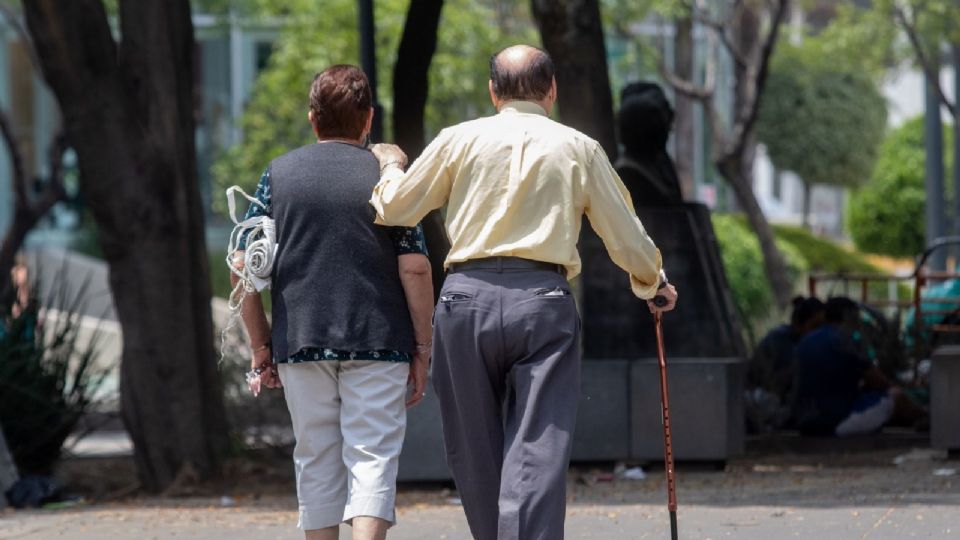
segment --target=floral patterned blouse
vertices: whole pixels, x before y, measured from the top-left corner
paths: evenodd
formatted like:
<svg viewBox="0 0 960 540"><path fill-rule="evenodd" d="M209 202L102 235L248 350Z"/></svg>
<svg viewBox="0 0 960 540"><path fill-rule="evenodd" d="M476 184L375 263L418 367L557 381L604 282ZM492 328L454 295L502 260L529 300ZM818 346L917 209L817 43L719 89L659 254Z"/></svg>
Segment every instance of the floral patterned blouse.
<svg viewBox="0 0 960 540"><path fill-rule="evenodd" d="M298 363L312 361L332 360L336 361L355 360L377 360L395 362L410 362L412 358L411 353L395 350L349 351L320 347L306 347L286 359L275 359L279 363ZM397 255L416 253L427 255L427 250L422 227L419 223L416 227L389 227L391 239ZM262 173L254 196L263 206L251 204L246 214L245 219L266 215L271 215L271 194L270 173L269 168ZM245 249L247 239L245 234L238 243L239 249Z"/></svg>

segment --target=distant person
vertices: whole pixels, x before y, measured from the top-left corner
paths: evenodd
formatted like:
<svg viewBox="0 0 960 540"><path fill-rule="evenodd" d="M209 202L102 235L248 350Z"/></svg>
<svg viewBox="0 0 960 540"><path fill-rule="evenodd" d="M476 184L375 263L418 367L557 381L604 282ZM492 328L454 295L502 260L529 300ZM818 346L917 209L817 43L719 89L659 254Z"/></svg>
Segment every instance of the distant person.
<svg viewBox="0 0 960 540"><path fill-rule="evenodd" d="M551 56L536 47L521 45L505 49L491 57L489 90L498 114L445 128L404 174L405 154L393 146L376 147L384 173L371 201L381 222L394 225L414 225L430 211L446 205L446 227L452 244L446 263L448 272L435 314L433 380L440 403L446 453L473 536L480 540L561 540L564 536L567 474L580 391L580 320L568 280L579 273L581 265L577 246L583 215L587 216L615 263L628 273L624 291L646 301L651 313L672 310L677 292L666 281L659 252L636 215L628 193L599 144L583 134L548 117L558 95ZM659 294L667 301L661 307L651 300Z"/></svg>
<svg viewBox="0 0 960 540"><path fill-rule="evenodd" d="M432 280L421 227L415 222L409 227L385 227L374 224L375 212L367 202L380 176L380 165L364 144L373 118L371 89L364 73L355 66L333 65L317 75L310 88L308 118L318 141L274 159L263 173L247 218L268 215L275 220L279 249L272 271L272 328L268 325L259 294L246 297L241 312L252 343L252 366L267 386L276 387L282 382L296 441L293 454L299 503L299 524L308 540L337 540L340 522L351 523L353 540L381 540L395 520L396 471L406 425L406 409L423 399L431 350ZM407 398L408 381L415 388Z"/></svg>
<svg viewBox="0 0 960 540"><path fill-rule="evenodd" d="M636 207L649 207L677 205L683 202L681 186L674 164L667 150L667 146L674 118L674 111L659 85L648 82L638 82L627 85L621 92L621 105L618 121L620 138L624 151L615 164L615 168L629 192Z"/></svg>
<svg viewBox="0 0 960 540"><path fill-rule="evenodd" d="M748 426L754 432L770 431L783 427L789 418L795 380L794 350L800 339L823 324L825 316L825 306L818 298L797 296L794 300L790 323L780 325L769 332L759 343L749 364L747 383L748 389L746 404L748 417Z"/></svg>
<svg viewBox="0 0 960 540"><path fill-rule="evenodd" d="M925 413L899 389L893 386L883 373L857 350L853 336L860 328L859 306L849 298L835 297L827 301L825 313L826 323L800 340L795 349L796 374L796 393L793 416L796 426L803 434L845 436L875 432L888 423L893 417L919 419Z"/></svg>

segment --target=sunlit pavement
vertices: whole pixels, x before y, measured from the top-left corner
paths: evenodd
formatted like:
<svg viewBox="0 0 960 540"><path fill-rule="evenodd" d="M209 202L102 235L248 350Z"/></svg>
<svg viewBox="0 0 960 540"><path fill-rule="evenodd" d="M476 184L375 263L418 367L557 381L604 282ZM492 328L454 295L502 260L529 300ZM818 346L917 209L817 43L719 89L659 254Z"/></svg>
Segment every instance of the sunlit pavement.
<svg viewBox="0 0 960 540"><path fill-rule="evenodd" d="M853 539L960 538L960 496L951 501L940 500L933 504L907 502L890 506L836 507L746 506L728 507L695 505L681 506L678 519L680 538L689 539L729 538L766 540L784 538L827 539ZM79 510L7 513L0 520L0 538L33 540L65 538L88 540L131 539L294 539L303 538L295 528L296 512L275 507L270 504L227 508L195 506L96 507ZM661 539L669 537L665 508L652 505L573 505L568 510L567 539ZM402 509L399 522L388 537L399 540L428 539L468 540L470 536L460 507L450 505ZM343 526L340 538L349 538L349 528Z"/></svg>
<svg viewBox="0 0 960 540"><path fill-rule="evenodd" d="M891 449L876 451L819 455L789 455L759 456L732 461L723 472L680 464L678 471L679 529L681 539L710 539L777 540L786 538L856 540L923 538L950 539L960 537L960 463L930 449ZM170 499L137 498L110 504L84 504L55 510L7 511L0 514L0 538L24 540L74 539L89 540L132 539L187 539L222 540L303 538L296 528L296 502L294 496L259 496L251 489L225 497ZM578 467L571 471L568 492L567 539L669 539L662 471L653 466L641 480L614 479L609 470ZM468 540L470 536L455 492L440 487L403 487L398 502L398 524L388 536L395 540ZM349 538L349 527L343 526L341 538ZM255 480L242 486L256 488Z"/></svg>

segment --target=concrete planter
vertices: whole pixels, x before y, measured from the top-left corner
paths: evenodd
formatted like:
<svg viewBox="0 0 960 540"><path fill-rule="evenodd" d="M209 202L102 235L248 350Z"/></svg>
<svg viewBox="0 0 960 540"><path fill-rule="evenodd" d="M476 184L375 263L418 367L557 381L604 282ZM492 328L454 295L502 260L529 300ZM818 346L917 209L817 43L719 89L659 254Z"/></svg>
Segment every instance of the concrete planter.
<svg viewBox="0 0 960 540"><path fill-rule="evenodd" d="M657 365L654 359L636 360L586 360L583 364L579 414L574 437L572 460L577 461L663 460L663 438ZM742 361L734 358L668 358L668 373L676 460L682 461L724 461L743 452L744 446L743 406L744 370ZM401 458L398 478L402 481L439 481L451 479L444 456L438 401L431 391L424 402L409 412L407 433Z"/></svg>
<svg viewBox="0 0 960 540"><path fill-rule="evenodd" d="M952 345L938 348L933 352L930 378L930 391L931 447L947 450L952 453L960 451L960 346Z"/></svg>

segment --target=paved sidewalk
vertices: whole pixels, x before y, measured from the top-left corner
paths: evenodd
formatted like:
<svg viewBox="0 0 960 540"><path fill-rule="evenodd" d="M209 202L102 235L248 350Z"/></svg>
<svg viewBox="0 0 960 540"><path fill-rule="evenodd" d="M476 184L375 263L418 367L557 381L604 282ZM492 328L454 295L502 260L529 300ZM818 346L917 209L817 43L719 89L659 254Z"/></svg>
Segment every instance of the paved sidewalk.
<svg viewBox="0 0 960 540"><path fill-rule="evenodd" d="M713 539L768 540L776 538L899 540L909 538L951 539L960 537L960 501L959 497L950 504L911 503L892 506L848 506L829 508L777 506L746 506L729 508L699 505L682 506L678 515L680 537L686 539ZM114 506L64 512L26 512L0 517L0 538L30 540L71 539L82 540L157 539L236 540L245 538L294 540L303 537L294 527L297 513L272 507L271 503L239 508L152 506L129 508ZM568 510L567 539L663 539L669 537L665 509L652 505L574 505ZM399 516L400 522L388 536L393 540L470 540L461 509L452 505L404 509ZM349 529L342 526L341 539L349 539Z"/></svg>
<svg viewBox="0 0 960 540"><path fill-rule="evenodd" d="M681 466L678 472L680 537L685 540L700 539L777 540L791 538L826 540L899 540L911 538L960 539L960 464L928 450L907 451L900 449L844 455L798 456L771 456L733 462L722 473ZM295 499L287 495L258 495L256 491L238 489L223 507L220 498L159 499L137 498L120 503L85 505L67 509L0 513L0 538L23 540L75 539L80 540L149 539L240 540L247 539L297 539ZM609 480L603 469L575 469L570 474L567 539L668 539L662 472L652 469L645 480ZM399 523L388 536L392 540L466 540L470 538L462 511L449 489L406 488L400 493L398 509ZM341 538L349 538L349 529L343 526Z"/></svg>

